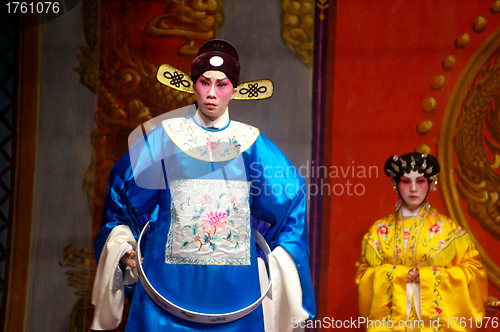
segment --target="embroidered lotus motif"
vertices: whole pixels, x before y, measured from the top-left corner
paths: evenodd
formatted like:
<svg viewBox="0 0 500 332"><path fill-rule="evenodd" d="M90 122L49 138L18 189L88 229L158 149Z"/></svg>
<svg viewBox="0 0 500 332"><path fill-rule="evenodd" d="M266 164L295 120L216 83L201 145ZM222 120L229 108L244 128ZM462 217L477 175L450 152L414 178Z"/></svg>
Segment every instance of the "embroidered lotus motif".
<svg viewBox="0 0 500 332"><path fill-rule="evenodd" d="M404 240L406 241L408 240L410 236L410 232L409 230L405 230L404 233Z"/></svg>
<svg viewBox="0 0 500 332"><path fill-rule="evenodd" d="M207 142L207 149L209 153L216 152L217 152L217 149L220 143L218 140L208 139Z"/></svg>
<svg viewBox="0 0 500 332"><path fill-rule="evenodd" d="M210 211L203 216L202 215L201 220L203 231L210 234L215 235L217 229L225 229L225 227L228 223L228 219L227 212L215 211L214 212Z"/></svg>
<svg viewBox="0 0 500 332"><path fill-rule="evenodd" d="M190 196L187 197L185 202L180 204L180 210L184 212L188 211L192 213L191 224L183 225L182 230L189 233L190 238L184 238L180 244L180 250L187 250L193 244L197 244L197 251L201 251L205 246L214 252L222 243L229 244L232 249L236 250L240 250L241 229L235 225L234 218L239 212L239 208L238 203L245 201L235 195L229 197L229 193L223 193L215 197L209 194L202 194L197 204L193 204Z"/></svg>

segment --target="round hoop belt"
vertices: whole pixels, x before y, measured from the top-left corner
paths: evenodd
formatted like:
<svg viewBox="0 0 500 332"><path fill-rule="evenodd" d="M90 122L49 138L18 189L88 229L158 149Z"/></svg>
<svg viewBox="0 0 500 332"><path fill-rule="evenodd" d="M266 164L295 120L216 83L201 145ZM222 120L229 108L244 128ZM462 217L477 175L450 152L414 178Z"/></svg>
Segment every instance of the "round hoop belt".
<svg viewBox="0 0 500 332"><path fill-rule="evenodd" d="M269 277L269 282L266 290L264 294L252 304L242 309L233 312L220 314L210 314L191 311L176 305L164 297L152 286L143 270L141 262L142 258L140 247L142 238L149 228L149 221L144 227L139 237L137 248L137 264L139 276L144 289L152 300L161 307L170 313L176 316L190 321L202 323L223 323L239 319L250 313L260 305L266 296L270 293L272 284L270 274ZM263 237L258 231L254 230L255 241L263 251L267 260L271 251L267 243Z"/></svg>

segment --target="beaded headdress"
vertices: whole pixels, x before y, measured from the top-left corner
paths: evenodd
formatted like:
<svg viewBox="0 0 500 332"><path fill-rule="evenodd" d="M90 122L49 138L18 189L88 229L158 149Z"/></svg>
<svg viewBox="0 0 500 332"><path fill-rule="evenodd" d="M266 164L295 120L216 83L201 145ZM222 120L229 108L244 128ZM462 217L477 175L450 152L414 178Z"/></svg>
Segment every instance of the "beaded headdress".
<svg viewBox="0 0 500 332"><path fill-rule="evenodd" d="M384 166L385 173L390 177L394 187L396 187L403 175L415 171L422 174L426 179L427 177L431 190L435 190L437 183L437 176L440 170L439 164L436 158L432 155L413 152L405 154L400 157L394 155L387 160Z"/></svg>

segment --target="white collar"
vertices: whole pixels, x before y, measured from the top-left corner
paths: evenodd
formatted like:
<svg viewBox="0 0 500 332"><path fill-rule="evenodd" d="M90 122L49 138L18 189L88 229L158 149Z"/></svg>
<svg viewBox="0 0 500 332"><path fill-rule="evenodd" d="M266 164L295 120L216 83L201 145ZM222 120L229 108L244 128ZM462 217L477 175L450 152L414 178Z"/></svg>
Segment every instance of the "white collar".
<svg viewBox="0 0 500 332"><path fill-rule="evenodd" d="M219 129L223 128L227 126L229 122L229 113L228 109L217 119L213 121L212 121L205 116L198 108L193 118L196 123L205 128L209 128L213 127L214 128Z"/></svg>
<svg viewBox="0 0 500 332"><path fill-rule="evenodd" d="M401 212L403 217L411 217L416 216L419 212L421 208L421 207L412 212L407 208L403 205L402 207L401 205Z"/></svg>

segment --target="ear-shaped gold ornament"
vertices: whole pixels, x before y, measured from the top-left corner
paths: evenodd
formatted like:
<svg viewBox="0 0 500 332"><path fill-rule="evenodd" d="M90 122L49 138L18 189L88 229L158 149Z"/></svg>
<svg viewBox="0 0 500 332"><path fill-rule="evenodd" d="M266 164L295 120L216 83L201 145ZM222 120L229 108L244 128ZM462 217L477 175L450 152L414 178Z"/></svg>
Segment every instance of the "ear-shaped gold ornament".
<svg viewBox="0 0 500 332"><path fill-rule="evenodd" d="M267 80L261 80L249 82L244 82L237 86L237 92L233 99L238 100L258 100L270 98L273 94L273 85L272 81L265 79Z"/></svg>
<svg viewBox="0 0 500 332"><path fill-rule="evenodd" d="M162 64L159 68L157 72L157 80L161 83L174 89L187 93L194 94L193 85L190 75L187 74L167 64Z"/></svg>
<svg viewBox="0 0 500 332"><path fill-rule="evenodd" d="M192 94L194 94L193 84L191 76L167 64L162 64L159 68L156 75L159 82L176 90ZM258 100L270 98L273 94L274 90L272 81L267 79L249 82L243 82L236 87L237 91L233 99L236 100Z"/></svg>

